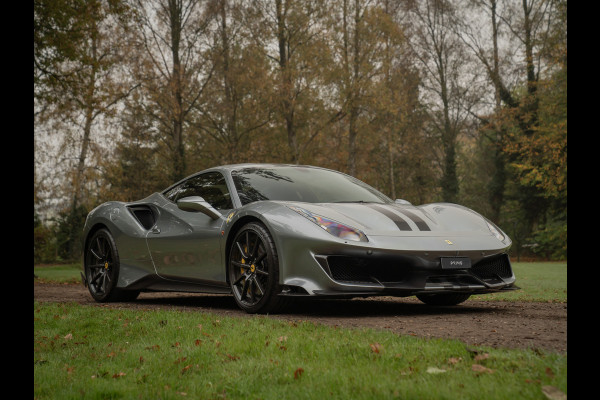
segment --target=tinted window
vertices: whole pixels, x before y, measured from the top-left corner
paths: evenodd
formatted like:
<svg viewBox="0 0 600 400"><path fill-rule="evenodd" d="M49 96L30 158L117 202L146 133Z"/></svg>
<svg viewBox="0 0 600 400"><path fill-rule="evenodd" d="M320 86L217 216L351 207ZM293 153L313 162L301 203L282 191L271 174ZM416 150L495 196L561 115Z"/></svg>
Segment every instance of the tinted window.
<svg viewBox="0 0 600 400"><path fill-rule="evenodd" d="M174 202L182 198L192 196L200 196L217 210L232 209L233 207L229 192L223 175L217 172L211 172L193 177L185 181L164 193L165 197Z"/></svg>
<svg viewBox="0 0 600 400"><path fill-rule="evenodd" d="M256 201L265 200L275 200L296 201L316 203L325 202L370 202L387 203L392 201L373 188L352 177L333 171L307 167L274 167L272 168L248 168L232 171L232 175L238 194L243 205Z"/></svg>

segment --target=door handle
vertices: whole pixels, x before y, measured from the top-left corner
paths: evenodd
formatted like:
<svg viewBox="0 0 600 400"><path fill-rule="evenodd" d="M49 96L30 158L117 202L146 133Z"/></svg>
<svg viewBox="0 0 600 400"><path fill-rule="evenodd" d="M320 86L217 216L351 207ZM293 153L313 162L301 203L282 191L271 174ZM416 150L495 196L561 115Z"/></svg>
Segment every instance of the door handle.
<svg viewBox="0 0 600 400"><path fill-rule="evenodd" d="M161 232L159 228L155 226L155 228L154 226L151 230L151 233L158 234Z"/></svg>

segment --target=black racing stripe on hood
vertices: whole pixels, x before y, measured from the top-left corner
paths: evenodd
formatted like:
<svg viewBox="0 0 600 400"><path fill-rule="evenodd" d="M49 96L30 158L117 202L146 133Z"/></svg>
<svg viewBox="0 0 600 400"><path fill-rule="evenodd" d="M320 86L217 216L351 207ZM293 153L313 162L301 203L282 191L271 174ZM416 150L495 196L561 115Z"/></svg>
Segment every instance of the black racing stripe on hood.
<svg viewBox="0 0 600 400"><path fill-rule="evenodd" d="M395 209L404 214L415 222L420 231L431 231L431 229L425 221L421 218L412 212L398 207L394 207Z"/></svg>
<svg viewBox="0 0 600 400"><path fill-rule="evenodd" d="M407 231L412 231L409 224L403 219L394 213L384 207L373 204L365 204L369 207L383 214L392 220L400 230Z"/></svg>

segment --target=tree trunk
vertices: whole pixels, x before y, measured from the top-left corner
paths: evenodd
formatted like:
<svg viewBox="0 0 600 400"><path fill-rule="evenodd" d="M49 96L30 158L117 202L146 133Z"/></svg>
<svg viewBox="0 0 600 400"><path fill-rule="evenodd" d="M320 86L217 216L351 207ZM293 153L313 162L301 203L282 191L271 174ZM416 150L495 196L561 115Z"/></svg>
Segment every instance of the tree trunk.
<svg viewBox="0 0 600 400"><path fill-rule="evenodd" d="M359 84L360 58L360 25L361 21L360 16L360 0L355 0L354 33L352 49L353 65L353 69L351 83L351 99L350 103L351 105L349 117L349 145L348 166L349 174L353 176L356 175L356 158L357 152L356 145L356 141L358 133L357 126L357 121L359 114L358 100L360 91Z"/></svg>
<svg viewBox="0 0 600 400"><path fill-rule="evenodd" d="M173 95L175 104L172 120L174 156L173 174L172 178L176 181L182 179L185 175L186 166L185 163L185 150L183 138L183 107L182 84L182 74L180 58L180 45L182 26L182 10L180 5L177 0L169 0L169 4L171 39L171 49L173 62L171 79Z"/></svg>

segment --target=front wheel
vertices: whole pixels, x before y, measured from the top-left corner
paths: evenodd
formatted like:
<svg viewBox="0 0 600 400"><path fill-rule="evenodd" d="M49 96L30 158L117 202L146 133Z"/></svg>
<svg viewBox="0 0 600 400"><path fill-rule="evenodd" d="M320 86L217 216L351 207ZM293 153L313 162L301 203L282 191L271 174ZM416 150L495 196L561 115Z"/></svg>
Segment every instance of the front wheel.
<svg viewBox="0 0 600 400"><path fill-rule="evenodd" d="M100 229L94 233L88 242L85 252L84 268L89 292L95 300L99 302L122 301L132 301L139 295L139 291L125 291L116 287L120 269L119 257L116 245L112 236L108 230L104 229Z"/></svg>
<svg viewBox="0 0 600 400"><path fill-rule="evenodd" d="M284 307L286 300L277 295L282 291L279 282L279 268L277 252L271 235L263 224L256 222L251 222L242 227L236 234L230 246L228 265L229 282L236 302L240 308L249 313L273 313L279 311Z"/></svg>
<svg viewBox="0 0 600 400"><path fill-rule="evenodd" d="M417 298L423 302L429 305L444 306L451 306L459 304L467 300L470 296L470 294L460 293L449 293L447 294L430 294L416 295Z"/></svg>

